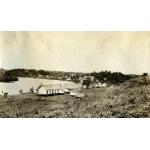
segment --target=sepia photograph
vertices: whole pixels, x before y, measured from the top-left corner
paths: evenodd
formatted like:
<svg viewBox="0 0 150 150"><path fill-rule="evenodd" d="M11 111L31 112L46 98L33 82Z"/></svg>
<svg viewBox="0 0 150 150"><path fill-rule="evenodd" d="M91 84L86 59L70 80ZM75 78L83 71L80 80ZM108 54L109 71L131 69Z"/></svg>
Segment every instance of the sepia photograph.
<svg viewBox="0 0 150 150"><path fill-rule="evenodd" d="M150 129L150 25L150 0L144 0L54 0L2 0L0 4L0 148L3 150L50 150L125 150L145 150L150 149L149 141Z"/></svg>
<svg viewBox="0 0 150 150"><path fill-rule="evenodd" d="M8 32L3 30L0 34L0 117L3 118L149 118L150 116L150 36L150 32L146 31L77 31L14 31Z"/></svg>

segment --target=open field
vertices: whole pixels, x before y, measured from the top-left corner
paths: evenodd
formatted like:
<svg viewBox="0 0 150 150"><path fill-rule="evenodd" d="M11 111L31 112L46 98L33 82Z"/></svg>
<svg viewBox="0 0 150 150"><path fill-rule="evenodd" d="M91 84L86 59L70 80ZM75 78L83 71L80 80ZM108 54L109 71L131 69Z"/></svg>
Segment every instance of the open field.
<svg viewBox="0 0 150 150"><path fill-rule="evenodd" d="M85 91L88 96L80 99L76 98L66 94L61 96L54 96L46 97L38 96L34 94L25 94L13 96L8 96L8 98L4 98L3 96L0 96L0 117L40 117L44 118L44 117L48 118L53 117L69 117L67 118L74 117L114 117L150 117L150 87L149 83L146 83L134 81L130 81L119 85L107 87L89 89Z"/></svg>

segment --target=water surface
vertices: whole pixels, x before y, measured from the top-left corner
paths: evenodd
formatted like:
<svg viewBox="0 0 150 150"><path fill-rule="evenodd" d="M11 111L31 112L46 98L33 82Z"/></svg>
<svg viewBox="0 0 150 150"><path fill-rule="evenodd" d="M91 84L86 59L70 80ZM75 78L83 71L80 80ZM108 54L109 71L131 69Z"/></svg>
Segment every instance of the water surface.
<svg viewBox="0 0 150 150"><path fill-rule="evenodd" d="M9 95L14 95L19 94L19 91L22 90L23 90L24 94L25 93L29 92L32 87L35 89L37 89L38 86L42 84L44 85L57 84L63 84L61 85L67 84L71 84L72 86L76 86L76 84L68 81L52 80L44 79L28 78L19 77L19 80L15 82L0 82L0 95L2 95L2 91L4 92L8 92Z"/></svg>

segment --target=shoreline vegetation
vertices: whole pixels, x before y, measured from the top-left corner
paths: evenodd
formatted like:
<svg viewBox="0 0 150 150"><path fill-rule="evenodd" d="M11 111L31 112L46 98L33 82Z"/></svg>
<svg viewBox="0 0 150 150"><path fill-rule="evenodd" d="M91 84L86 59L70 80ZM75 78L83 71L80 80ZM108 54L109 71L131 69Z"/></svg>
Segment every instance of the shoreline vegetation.
<svg viewBox="0 0 150 150"><path fill-rule="evenodd" d="M18 81L18 77L24 77L35 78L44 79L59 80L68 81L72 81L76 83L80 83L81 79L86 76L92 76L96 79L93 79L98 81L96 82L100 82L104 83L104 82L108 84L117 84L122 83L132 78L134 78L138 76L139 75L127 75L123 74L120 72L115 72L107 71L95 72L95 71L91 73L72 72L54 71L50 71L31 69L14 69L8 70L0 69L0 82L5 82ZM86 80L91 80L87 78ZM91 83L86 83L89 84Z"/></svg>

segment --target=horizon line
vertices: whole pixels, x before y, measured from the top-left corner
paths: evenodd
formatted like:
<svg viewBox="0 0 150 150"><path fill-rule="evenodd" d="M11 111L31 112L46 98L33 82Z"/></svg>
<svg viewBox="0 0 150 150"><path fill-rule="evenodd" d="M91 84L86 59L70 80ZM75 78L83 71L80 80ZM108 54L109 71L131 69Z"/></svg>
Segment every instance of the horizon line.
<svg viewBox="0 0 150 150"><path fill-rule="evenodd" d="M110 71L111 73L115 73L116 72L121 73L127 75L142 75L140 74L146 73L150 74L150 73L146 72L142 72L137 74L138 73L124 73L120 71L116 71L107 70L95 71L97 70L87 72L77 71L67 71L63 70L65 71L61 70L54 70L42 69L28 68L20 68L22 67L18 68L12 68L10 69L9 67L9 69L1 67L0 69L9 70L21 69L30 70L37 70L37 71L41 70L55 72L60 72L75 73L84 73L85 74L92 73L96 72L96 73L108 71L109 72Z"/></svg>

